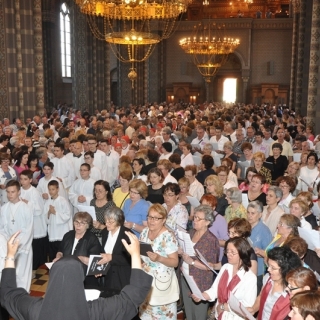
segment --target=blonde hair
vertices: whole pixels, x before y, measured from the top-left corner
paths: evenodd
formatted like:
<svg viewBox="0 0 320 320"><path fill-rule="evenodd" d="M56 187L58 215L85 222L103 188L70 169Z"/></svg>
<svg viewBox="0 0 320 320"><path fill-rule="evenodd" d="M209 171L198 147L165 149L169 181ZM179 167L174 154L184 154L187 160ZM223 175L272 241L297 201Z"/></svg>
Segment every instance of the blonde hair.
<svg viewBox="0 0 320 320"><path fill-rule="evenodd" d="M265 154L259 151L260 152L255 152L253 155L253 159L256 160L257 158L261 158L263 162L264 160L265 162L266 157L265 159Z"/></svg>
<svg viewBox="0 0 320 320"><path fill-rule="evenodd" d="M148 195L148 188L145 182L139 179L135 179L131 181L130 181L129 185L129 189L137 189L137 190L142 198L145 199Z"/></svg>
<svg viewBox="0 0 320 320"><path fill-rule="evenodd" d="M214 185L215 189L215 191L218 197L220 197L222 196L224 191L223 186L218 177L219 176L213 175L209 175L205 180L205 185L211 184Z"/></svg>

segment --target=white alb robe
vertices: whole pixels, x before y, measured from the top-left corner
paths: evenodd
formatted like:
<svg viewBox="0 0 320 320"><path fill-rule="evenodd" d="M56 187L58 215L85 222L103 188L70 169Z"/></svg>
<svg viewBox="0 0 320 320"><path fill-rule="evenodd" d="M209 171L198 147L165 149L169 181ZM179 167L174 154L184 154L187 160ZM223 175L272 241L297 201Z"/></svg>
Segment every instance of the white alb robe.
<svg viewBox="0 0 320 320"><path fill-rule="evenodd" d="M46 177L41 178L37 186L37 190L39 191L41 196L46 193L49 197L50 198L48 187L48 183L53 180L57 181L59 185L59 196L61 196L65 198L67 200L69 200L68 195L63 185L56 177L52 176L51 177L50 179L46 179ZM44 203L48 200L43 199Z"/></svg>
<svg viewBox="0 0 320 320"><path fill-rule="evenodd" d="M50 161L54 164L54 173L55 177L62 179L63 186L67 189L70 188L70 187L75 180L76 177L72 163L64 156L61 158L54 158Z"/></svg>

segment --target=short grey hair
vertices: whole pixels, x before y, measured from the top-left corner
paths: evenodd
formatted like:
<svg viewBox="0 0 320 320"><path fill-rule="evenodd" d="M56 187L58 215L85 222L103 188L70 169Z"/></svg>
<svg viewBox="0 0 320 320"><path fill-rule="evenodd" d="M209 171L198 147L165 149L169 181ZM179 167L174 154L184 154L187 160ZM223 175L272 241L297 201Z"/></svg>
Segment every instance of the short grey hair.
<svg viewBox="0 0 320 320"><path fill-rule="evenodd" d="M282 199L283 195L283 193L280 187L274 186L270 186L268 189L268 191L273 191L275 193L276 197L277 198L278 198Z"/></svg>
<svg viewBox="0 0 320 320"><path fill-rule="evenodd" d="M242 203L242 193L238 188L234 187L227 189L226 193L228 197L231 201L231 202L236 203Z"/></svg>
<svg viewBox="0 0 320 320"><path fill-rule="evenodd" d="M123 226L125 219L123 211L119 208L115 206L112 207L107 209L104 213L104 219L114 219L118 227L119 226Z"/></svg>
<svg viewBox="0 0 320 320"><path fill-rule="evenodd" d="M262 213L263 211L263 204L259 201L255 200L257 201L251 201L248 205L247 209L249 208L253 208L255 210L259 213Z"/></svg>
<svg viewBox="0 0 320 320"><path fill-rule="evenodd" d="M210 149L210 151L213 151L213 147L210 143L206 143L203 148L206 149Z"/></svg>
<svg viewBox="0 0 320 320"><path fill-rule="evenodd" d="M208 205L201 205L195 208L194 209L194 214L198 212L200 212L204 213L206 222L207 221L209 221L209 223L208 227L212 226L213 222L214 222L214 218L213 211L212 207Z"/></svg>
<svg viewBox="0 0 320 320"><path fill-rule="evenodd" d="M170 135L172 134L172 132L170 128L171 127L165 127L162 129L162 133L163 132Z"/></svg>

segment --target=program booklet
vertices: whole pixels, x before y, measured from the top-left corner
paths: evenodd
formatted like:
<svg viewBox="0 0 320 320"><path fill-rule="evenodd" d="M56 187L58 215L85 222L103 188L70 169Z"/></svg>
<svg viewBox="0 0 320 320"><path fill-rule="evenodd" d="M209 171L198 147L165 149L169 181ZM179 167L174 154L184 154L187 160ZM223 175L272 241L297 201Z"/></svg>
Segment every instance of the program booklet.
<svg viewBox="0 0 320 320"><path fill-rule="evenodd" d="M90 255L89 260L87 272L87 276L100 274L102 275L106 275L110 267L108 263L106 264L99 265L98 263L102 258L102 256L98 255Z"/></svg>

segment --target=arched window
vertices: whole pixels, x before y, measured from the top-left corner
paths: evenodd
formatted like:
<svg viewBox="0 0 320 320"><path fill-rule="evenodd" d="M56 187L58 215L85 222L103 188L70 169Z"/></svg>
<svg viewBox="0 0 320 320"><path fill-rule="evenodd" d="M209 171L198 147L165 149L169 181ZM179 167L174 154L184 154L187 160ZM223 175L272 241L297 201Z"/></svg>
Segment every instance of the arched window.
<svg viewBox="0 0 320 320"><path fill-rule="evenodd" d="M60 34L61 56L62 77L66 78L71 77L71 45L70 16L70 12L68 7L66 3L61 4L60 15Z"/></svg>

